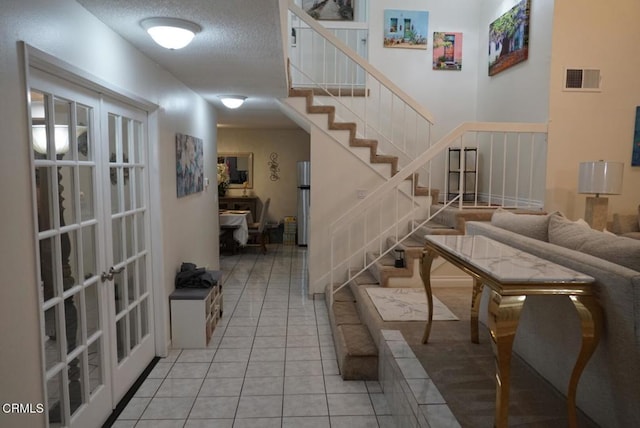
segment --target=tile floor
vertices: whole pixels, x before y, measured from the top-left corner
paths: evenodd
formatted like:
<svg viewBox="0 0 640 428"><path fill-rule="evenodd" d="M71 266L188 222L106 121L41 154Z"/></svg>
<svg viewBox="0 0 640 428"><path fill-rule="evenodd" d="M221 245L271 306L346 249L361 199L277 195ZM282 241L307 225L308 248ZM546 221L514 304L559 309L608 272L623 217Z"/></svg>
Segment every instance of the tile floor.
<svg viewBox="0 0 640 428"><path fill-rule="evenodd" d="M358 428L395 427L379 383L360 381L343 381L339 374L325 301L308 299L308 278L305 249L293 246L271 245L266 256L250 250L243 254L221 257L221 269L223 273L224 311L222 318L207 349L176 349L158 363L112 427L195 428L257 428L268 427L297 428Z"/></svg>

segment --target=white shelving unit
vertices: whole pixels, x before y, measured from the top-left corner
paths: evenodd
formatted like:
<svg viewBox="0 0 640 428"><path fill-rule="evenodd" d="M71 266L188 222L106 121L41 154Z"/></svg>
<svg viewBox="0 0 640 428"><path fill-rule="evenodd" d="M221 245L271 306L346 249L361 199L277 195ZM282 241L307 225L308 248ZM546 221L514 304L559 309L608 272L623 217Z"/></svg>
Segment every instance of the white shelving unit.
<svg viewBox="0 0 640 428"><path fill-rule="evenodd" d="M477 148L473 147L465 147L464 149L456 148L448 148L448 160L447 169L448 177L446 197L447 201L451 200L460 194L460 187L464 182L464 189L462 189L462 197L464 202L475 201L477 194L476 184L478 167L478 161ZM464 169L462 169L462 156L464 156Z"/></svg>
<svg viewBox="0 0 640 428"><path fill-rule="evenodd" d="M223 306L223 297L221 281L221 273L217 271L211 271L212 276L217 280L217 284L209 288L186 288L176 289L170 296L172 348L205 348L208 344L215 328L222 314Z"/></svg>

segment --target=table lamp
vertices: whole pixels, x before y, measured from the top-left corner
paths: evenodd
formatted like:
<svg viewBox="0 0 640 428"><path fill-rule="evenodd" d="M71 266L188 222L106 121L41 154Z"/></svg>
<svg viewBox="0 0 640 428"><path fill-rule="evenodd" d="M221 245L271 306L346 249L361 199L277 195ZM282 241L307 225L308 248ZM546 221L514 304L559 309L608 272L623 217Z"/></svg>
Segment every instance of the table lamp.
<svg viewBox="0 0 640 428"><path fill-rule="evenodd" d="M579 168L579 176L578 193L585 194L595 194L595 197L590 196L586 198L585 220L594 230L604 230L607 222L608 198L599 196L602 194L606 195L613 194L620 194L622 190L623 170L624 163L599 160L595 161L581 162Z"/></svg>

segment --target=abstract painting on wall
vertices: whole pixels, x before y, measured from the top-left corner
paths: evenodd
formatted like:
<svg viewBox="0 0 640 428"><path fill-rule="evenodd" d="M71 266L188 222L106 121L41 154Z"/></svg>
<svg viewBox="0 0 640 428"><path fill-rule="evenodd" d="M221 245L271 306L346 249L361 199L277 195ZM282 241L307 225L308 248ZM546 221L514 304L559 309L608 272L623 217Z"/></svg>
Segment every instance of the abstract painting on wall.
<svg viewBox="0 0 640 428"><path fill-rule="evenodd" d="M177 197L182 197L194 193L203 191L203 140L199 138L187 135L176 133L176 161L177 183Z"/></svg>
<svg viewBox="0 0 640 428"><path fill-rule="evenodd" d="M640 166L640 107L636 107L635 126L633 144L632 159L631 166Z"/></svg>
<svg viewBox="0 0 640 428"><path fill-rule="evenodd" d="M513 66L527 59L528 57L529 33L530 0L522 0L517 5L490 24L489 35L489 76L492 76Z"/></svg>
<svg viewBox="0 0 640 428"><path fill-rule="evenodd" d="M354 21L354 6L355 0L302 0L302 9L306 11L311 17L317 20L333 20Z"/></svg>
<svg viewBox="0 0 640 428"><path fill-rule="evenodd" d="M461 70L462 66L462 33L456 32L434 32L433 37L433 70Z"/></svg>
<svg viewBox="0 0 640 428"><path fill-rule="evenodd" d="M429 12L425 11L384 10L384 47L393 48L422 49L427 49L427 41Z"/></svg>

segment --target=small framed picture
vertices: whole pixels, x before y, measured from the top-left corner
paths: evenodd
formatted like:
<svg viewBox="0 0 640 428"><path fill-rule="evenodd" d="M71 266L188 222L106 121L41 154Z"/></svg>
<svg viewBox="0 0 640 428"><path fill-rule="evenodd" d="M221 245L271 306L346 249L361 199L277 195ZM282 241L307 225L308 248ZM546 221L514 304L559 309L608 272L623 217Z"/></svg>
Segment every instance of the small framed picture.
<svg viewBox="0 0 640 428"><path fill-rule="evenodd" d="M317 20L354 21L354 12L355 0L302 0L302 8L313 18Z"/></svg>
<svg viewBox="0 0 640 428"><path fill-rule="evenodd" d="M433 32L433 70L461 70L462 66L462 33L458 32Z"/></svg>

